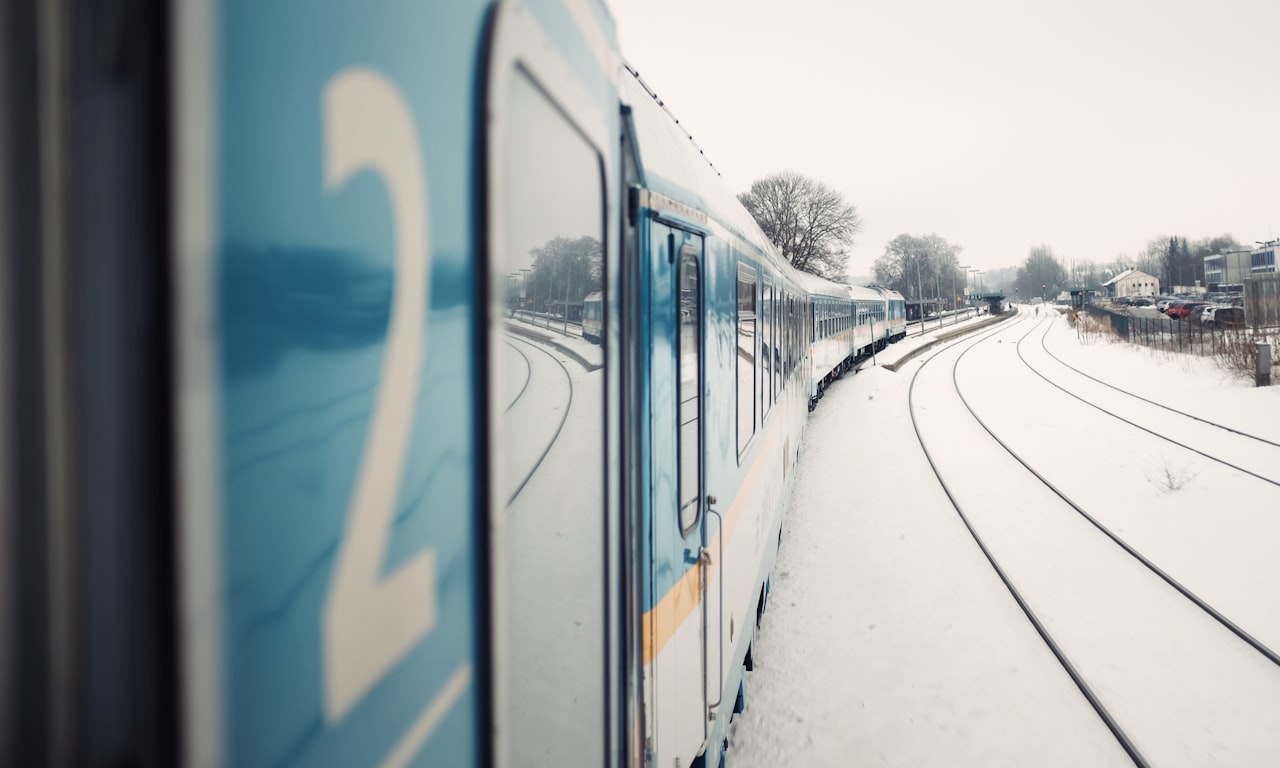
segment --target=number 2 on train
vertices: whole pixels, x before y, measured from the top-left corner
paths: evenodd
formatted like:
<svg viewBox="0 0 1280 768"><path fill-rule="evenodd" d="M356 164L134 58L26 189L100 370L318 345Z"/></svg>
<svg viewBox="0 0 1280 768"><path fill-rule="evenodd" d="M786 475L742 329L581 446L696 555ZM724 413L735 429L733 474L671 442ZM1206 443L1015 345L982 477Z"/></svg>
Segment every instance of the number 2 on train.
<svg viewBox="0 0 1280 768"><path fill-rule="evenodd" d="M436 623L435 552L421 552L385 578L380 577L393 523L404 463L410 442L413 409L425 348L427 299L430 295L426 189L423 164L410 111L398 90L381 75L367 69L350 69L337 74L325 87L323 97L325 189L333 193L359 171L373 171L385 185L394 217L395 278L386 348L372 416L321 620L326 721L339 721Z"/></svg>

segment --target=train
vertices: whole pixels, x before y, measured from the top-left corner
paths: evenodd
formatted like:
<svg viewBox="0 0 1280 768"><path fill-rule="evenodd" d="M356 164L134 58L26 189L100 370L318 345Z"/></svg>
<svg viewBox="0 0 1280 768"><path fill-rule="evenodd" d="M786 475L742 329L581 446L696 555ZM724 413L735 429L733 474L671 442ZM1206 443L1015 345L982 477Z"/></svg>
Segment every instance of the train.
<svg viewBox="0 0 1280 768"><path fill-rule="evenodd" d="M905 301L893 290L832 282L793 270L621 51L609 9L597 0L464 0L369 9L362 3L133 2L103 8L74 0L12 0L0 24L0 308L0 763L10 765L724 766L731 722L750 698L748 670L768 660L756 645L808 415L834 379L905 334ZM558 313L563 334L519 318ZM585 345L574 345L568 317L578 304Z"/></svg>

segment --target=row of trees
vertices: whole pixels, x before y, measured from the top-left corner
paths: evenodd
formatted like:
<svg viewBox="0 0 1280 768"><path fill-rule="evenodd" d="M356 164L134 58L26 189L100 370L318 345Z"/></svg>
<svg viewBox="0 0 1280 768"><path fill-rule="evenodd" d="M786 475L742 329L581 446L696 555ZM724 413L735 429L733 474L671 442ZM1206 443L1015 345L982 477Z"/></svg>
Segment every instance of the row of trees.
<svg viewBox="0 0 1280 768"><path fill-rule="evenodd" d="M1243 247L1230 234L1193 240L1177 236L1160 236L1151 240L1135 259L1123 254L1109 262L1077 261L1066 262L1055 255L1048 245L1040 245L1032 249L1025 262L1019 267L1008 292L1024 298L1044 295L1052 297L1069 288L1098 286L1127 269L1134 268L1158 278L1163 290L1170 291L1176 286L1205 285L1204 257Z"/></svg>
<svg viewBox="0 0 1280 768"><path fill-rule="evenodd" d="M862 220L855 206L829 186L790 170L759 179L737 197L767 236L795 268L832 280L845 280L852 239L862 231ZM1003 290L1009 295L1025 299L1041 296L1053 297L1070 287L1099 285L1130 266L1159 277L1163 286L1204 284L1204 257L1241 246L1228 234L1191 241L1178 235L1153 238L1135 259L1123 254L1109 263L1062 260L1046 243L1032 247L1024 262L1015 268L988 271L985 280L987 290ZM936 234L921 235L901 234L886 245L884 253L874 264L875 281L898 291L911 301L958 295L968 283L967 269L959 263L961 247ZM526 279L526 290L545 295L568 284L572 302L599 288L601 276L600 243L592 238L557 238L533 252L534 264Z"/></svg>
<svg viewBox="0 0 1280 768"><path fill-rule="evenodd" d="M1190 241L1185 237L1172 236L1153 238L1148 244L1136 266L1143 271L1160 278L1163 286L1190 286L1199 281L1200 285L1206 284L1204 270L1204 257L1243 247L1230 233L1219 236Z"/></svg>
<svg viewBox="0 0 1280 768"><path fill-rule="evenodd" d="M910 301L950 298L943 300L944 305L950 307L955 305L959 295L964 292L968 275L959 262L961 247L936 234L921 236L902 234L886 245L885 252L874 264L875 282L898 291Z"/></svg>
<svg viewBox="0 0 1280 768"><path fill-rule="evenodd" d="M603 289L603 250L600 240L589 236L570 238L560 236L547 241L544 245L531 249L532 266L508 276L507 303L509 308L549 312L555 308L580 304L585 295Z"/></svg>
<svg viewBox="0 0 1280 768"><path fill-rule="evenodd" d="M1041 244L1032 248L1026 260L1017 270L1010 293L1018 300L1029 299L1034 297L1049 298L1055 297L1071 283L1067 270L1048 245Z"/></svg>
<svg viewBox="0 0 1280 768"><path fill-rule="evenodd" d="M862 221L855 207L827 185L794 172L785 171L758 180L737 197L769 239L796 268L829 279L842 281L846 279L850 247L855 236L861 232ZM898 291L910 300L936 300L948 307L958 303L968 284L968 269L958 262L962 248L937 234L920 235L902 234L889 243L874 266L876 282Z"/></svg>

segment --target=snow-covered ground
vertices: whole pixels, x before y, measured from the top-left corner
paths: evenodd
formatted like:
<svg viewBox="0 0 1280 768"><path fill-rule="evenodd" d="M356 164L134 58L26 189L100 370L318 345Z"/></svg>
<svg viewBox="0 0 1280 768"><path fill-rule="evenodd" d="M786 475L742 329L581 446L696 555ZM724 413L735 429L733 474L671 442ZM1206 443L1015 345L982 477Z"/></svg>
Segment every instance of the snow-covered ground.
<svg viewBox="0 0 1280 768"><path fill-rule="evenodd" d="M1280 557L1280 488L1164 441L1151 431L1186 440L1207 455L1233 453L1261 476L1280 479L1276 449L1219 431L1115 392L1066 369L1055 357L1126 390L1280 443L1280 386L1260 389L1226 375L1207 360L1162 354L1093 337L1083 344L1062 318L1026 308L956 361L973 340L935 347L891 371L885 367L931 337L910 337L832 387L811 418L747 697L747 711L736 721L729 757L733 766L1081 766L1134 764L1009 594L942 491L912 429L907 393L917 370L916 414L953 492L1029 604L1132 743L1154 766L1280 765L1280 668L1180 597L1062 503L1027 481L1027 472L1000 453L960 405L951 379L991 428L1099 521L1272 649L1280 648ZM1046 378L1147 429L1127 425L1053 387Z"/></svg>

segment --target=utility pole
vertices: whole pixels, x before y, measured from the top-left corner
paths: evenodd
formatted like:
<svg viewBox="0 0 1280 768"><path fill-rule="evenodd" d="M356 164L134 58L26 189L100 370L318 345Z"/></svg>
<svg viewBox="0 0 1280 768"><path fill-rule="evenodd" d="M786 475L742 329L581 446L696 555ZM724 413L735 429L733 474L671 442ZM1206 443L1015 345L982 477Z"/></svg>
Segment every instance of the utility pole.
<svg viewBox="0 0 1280 768"><path fill-rule="evenodd" d="M920 335L923 335L925 322L922 287L920 268L920 259L917 254L917 297L919 313L920 331Z"/></svg>
<svg viewBox="0 0 1280 768"><path fill-rule="evenodd" d="M566 272L565 283L565 295L564 304L562 308L562 318L563 320L562 333L567 336L567 325L568 305L570 282L570 276L568 272Z"/></svg>
<svg viewBox="0 0 1280 768"><path fill-rule="evenodd" d="M940 302L940 269L935 268L935 299ZM939 309L939 329L941 329L943 323L942 308L940 304Z"/></svg>

